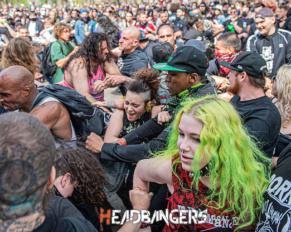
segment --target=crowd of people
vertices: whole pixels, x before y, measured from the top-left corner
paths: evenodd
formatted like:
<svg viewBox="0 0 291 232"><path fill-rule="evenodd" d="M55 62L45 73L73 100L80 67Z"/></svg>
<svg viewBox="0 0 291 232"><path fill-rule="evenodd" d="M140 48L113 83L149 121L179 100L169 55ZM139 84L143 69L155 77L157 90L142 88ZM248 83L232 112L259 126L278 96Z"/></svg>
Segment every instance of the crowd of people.
<svg viewBox="0 0 291 232"><path fill-rule="evenodd" d="M235 1L222 0L206 1L201 0L173 2L161 1L138 3L131 2L118 4L105 1L99 4L56 7L46 2L38 7L34 2L15 6L11 3L0 8L0 178L0 231L77 231L103 231L108 232L159 231L291 231L291 167L291 90L291 4L289 0ZM121 225L109 224L102 220L104 210L120 210L118 217L122 219L124 211L133 209L137 211L148 210L152 216L156 211L193 210L205 213L205 219L199 223L186 219L192 223L134 222L136 216ZM115 100L107 100L110 87Z"/></svg>

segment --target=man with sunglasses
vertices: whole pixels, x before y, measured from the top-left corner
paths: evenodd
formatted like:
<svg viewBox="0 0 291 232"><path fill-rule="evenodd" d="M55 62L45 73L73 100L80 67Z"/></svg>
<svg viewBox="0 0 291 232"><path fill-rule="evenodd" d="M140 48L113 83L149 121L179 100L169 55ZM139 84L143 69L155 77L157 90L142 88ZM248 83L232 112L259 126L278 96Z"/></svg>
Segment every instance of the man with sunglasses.
<svg viewBox="0 0 291 232"><path fill-rule="evenodd" d="M243 30L243 22L238 16L236 8L232 7L230 12L231 16L231 19L228 20L223 23L224 29L223 31L223 27L220 31L221 32L225 31L226 32L233 32L237 34L240 34Z"/></svg>
<svg viewBox="0 0 291 232"><path fill-rule="evenodd" d="M230 69L228 75L230 87L226 90L235 95L231 100L231 102L238 112L243 120L245 126L250 134L252 135L260 149L265 152L268 157L272 157L278 140L281 126L281 118L278 109L264 93L265 81L267 73L265 60L258 54L254 52L241 52L230 62L223 61L219 62L220 65Z"/></svg>
<svg viewBox="0 0 291 232"><path fill-rule="evenodd" d="M256 27L259 31L259 34L250 36L247 42L247 51L255 51L263 57L267 64L267 68L269 76L270 77L274 76L282 65L287 63L291 63L291 33L285 30L276 28L276 19L272 10L268 8L264 8L256 13L255 20Z"/></svg>

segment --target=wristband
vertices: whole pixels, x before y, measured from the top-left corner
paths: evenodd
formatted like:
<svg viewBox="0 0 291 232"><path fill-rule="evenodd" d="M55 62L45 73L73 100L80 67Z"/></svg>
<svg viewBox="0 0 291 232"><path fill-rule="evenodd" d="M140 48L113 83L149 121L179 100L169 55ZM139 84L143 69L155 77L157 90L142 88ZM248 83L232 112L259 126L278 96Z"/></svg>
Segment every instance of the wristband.
<svg viewBox="0 0 291 232"><path fill-rule="evenodd" d="M149 223L145 223L143 222L140 227L141 229L146 228L151 224Z"/></svg>
<svg viewBox="0 0 291 232"><path fill-rule="evenodd" d="M124 139L120 138L121 139L116 140L120 142L122 146L126 145L126 143Z"/></svg>

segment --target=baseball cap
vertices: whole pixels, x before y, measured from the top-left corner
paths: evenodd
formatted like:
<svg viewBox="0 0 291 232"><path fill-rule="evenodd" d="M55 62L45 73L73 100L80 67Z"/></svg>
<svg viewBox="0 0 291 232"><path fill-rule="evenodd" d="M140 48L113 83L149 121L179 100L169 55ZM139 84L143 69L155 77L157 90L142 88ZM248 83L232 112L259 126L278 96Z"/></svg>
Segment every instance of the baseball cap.
<svg viewBox="0 0 291 232"><path fill-rule="evenodd" d="M193 29L191 29L187 31L183 37L184 38L182 39L187 41L191 39L202 40L203 36L202 37L202 32L199 30Z"/></svg>
<svg viewBox="0 0 291 232"><path fill-rule="evenodd" d="M168 57L170 57L174 50L174 49L170 43L168 42L158 42L152 46L150 50L149 48L149 56L152 57L153 61L157 63L159 63L166 62Z"/></svg>
<svg viewBox="0 0 291 232"><path fill-rule="evenodd" d="M206 7L206 5L203 1L199 6L200 7Z"/></svg>
<svg viewBox="0 0 291 232"><path fill-rule="evenodd" d="M217 9L221 11L222 11L223 7L220 5L216 5L212 8L215 9Z"/></svg>
<svg viewBox="0 0 291 232"><path fill-rule="evenodd" d="M194 39L190 39L192 40L188 40L185 44L185 46L194 46L204 53L206 52L206 48L204 43L201 41Z"/></svg>
<svg viewBox="0 0 291 232"><path fill-rule="evenodd" d="M89 13L89 11L85 8L81 10L80 13L80 14L85 13Z"/></svg>
<svg viewBox="0 0 291 232"><path fill-rule="evenodd" d="M252 77L257 78L263 78L263 75L262 75L265 70L267 70L266 62L258 53L254 52L242 52L237 54L235 58L230 63L225 61L223 61L219 62L219 65L223 66L232 70L237 70L235 71L241 72L245 71L246 73Z"/></svg>
<svg viewBox="0 0 291 232"><path fill-rule="evenodd" d="M158 70L173 71L183 72L190 73L196 73L201 76L204 76L209 65L208 60L205 54L197 48L193 46L184 46L177 48L172 54L168 61L168 63L159 63L154 65L153 67Z"/></svg>
<svg viewBox="0 0 291 232"><path fill-rule="evenodd" d="M264 8L260 10L256 13L255 18L263 18L272 17L274 16L274 12L270 9L265 7L266 8Z"/></svg>

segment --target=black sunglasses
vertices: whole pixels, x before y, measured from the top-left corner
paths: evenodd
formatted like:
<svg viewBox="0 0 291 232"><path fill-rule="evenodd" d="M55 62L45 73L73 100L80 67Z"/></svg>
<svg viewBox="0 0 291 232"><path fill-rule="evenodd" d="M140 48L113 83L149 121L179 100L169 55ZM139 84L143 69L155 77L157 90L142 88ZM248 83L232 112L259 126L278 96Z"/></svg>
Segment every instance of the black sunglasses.
<svg viewBox="0 0 291 232"><path fill-rule="evenodd" d="M276 76L274 76L270 79L273 81L276 81Z"/></svg>

